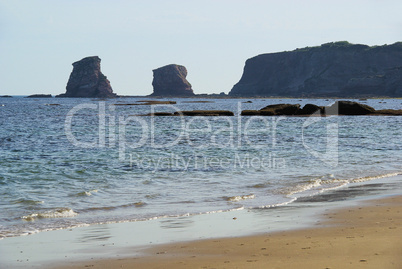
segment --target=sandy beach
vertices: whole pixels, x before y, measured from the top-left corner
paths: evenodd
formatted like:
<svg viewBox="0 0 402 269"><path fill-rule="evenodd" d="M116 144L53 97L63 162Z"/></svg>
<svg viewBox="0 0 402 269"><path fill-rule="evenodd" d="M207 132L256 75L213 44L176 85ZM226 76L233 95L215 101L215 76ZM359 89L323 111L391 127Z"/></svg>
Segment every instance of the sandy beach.
<svg viewBox="0 0 402 269"><path fill-rule="evenodd" d="M312 228L242 237L202 240L198 241L161 245L144 250L141 256L136 256L131 258L91 260L65 264L53 263L50 268L60 269L71 268L295 268L402 268L402 243L401 239L402 215L402 196L393 196L388 198L363 202L359 205L339 210L328 210L320 220Z"/></svg>

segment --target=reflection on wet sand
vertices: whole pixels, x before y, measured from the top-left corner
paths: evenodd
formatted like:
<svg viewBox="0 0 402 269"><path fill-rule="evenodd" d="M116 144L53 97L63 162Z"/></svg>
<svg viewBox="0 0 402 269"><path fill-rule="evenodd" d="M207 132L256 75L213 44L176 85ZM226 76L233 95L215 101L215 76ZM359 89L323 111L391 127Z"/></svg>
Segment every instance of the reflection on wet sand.
<svg viewBox="0 0 402 269"><path fill-rule="evenodd" d="M81 243L85 244L93 242L97 242L108 241L111 237L111 233L109 228L108 225L93 225L86 228L85 233L84 233L79 236L76 241L77 243Z"/></svg>
<svg viewBox="0 0 402 269"><path fill-rule="evenodd" d="M164 229L169 229L186 228L190 227L194 225L194 221L191 219L187 217L180 217L178 218L174 218L163 220L160 221L160 227Z"/></svg>

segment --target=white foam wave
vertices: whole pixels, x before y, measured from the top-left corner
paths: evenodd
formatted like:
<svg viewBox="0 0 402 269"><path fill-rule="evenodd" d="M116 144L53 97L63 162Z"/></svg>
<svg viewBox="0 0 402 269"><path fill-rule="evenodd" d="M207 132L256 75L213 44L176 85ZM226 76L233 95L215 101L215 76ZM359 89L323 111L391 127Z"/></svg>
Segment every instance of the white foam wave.
<svg viewBox="0 0 402 269"><path fill-rule="evenodd" d="M34 221L35 219L48 218L59 218L74 217L78 215L78 213L74 212L72 209L68 208L58 208L60 209L51 210L43 212L37 213L33 213L26 216L20 217L24 220L29 221Z"/></svg>
<svg viewBox="0 0 402 269"><path fill-rule="evenodd" d="M254 199L255 197L255 195L254 194L250 194L248 195L234 196L227 198L228 201L233 202L238 202L242 200L250 199Z"/></svg>
<svg viewBox="0 0 402 269"><path fill-rule="evenodd" d="M275 204L260 206L258 207L256 207L261 209L266 208L271 208L275 207L284 206L293 202L298 199L296 198L291 198L290 200L285 202Z"/></svg>
<svg viewBox="0 0 402 269"><path fill-rule="evenodd" d="M293 187L285 189L281 193L289 197L295 197L295 198L303 196L310 196L322 193L331 190L337 189L352 183L356 183L368 181L383 178L391 177L401 175L400 171L397 173L389 173L380 175L363 177L348 179L339 179L335 178L332 174L318 178L312 179L305 183L299 184Z"/></svg>
<svg viewBox="0 0 402 269"><path fill-rule="evenodd" d="M93 189L95 190L85 191L81 192L76 195L78 196L90 196L94 193L97 193L98 191L97 189Z"/></svg>
<svg viewBox="0 0 402 269"><path fill-rule="evenodd" d="M327 176L319 178L312 179L305 183L302 183L282 191L282 194L284 194L288 197L292 197L295 198L303 196L309 196L318 194L329 190L333 190L344 186L350 183L348 180L341 179L337 179L332 175Z"/></svg>
<svg viewBox="0 0 402 269"><path fill-rule="evenodd" d="M354 183L356 183L368 181L378 179L390 177L401 175L402 173L398 172L399 173L391 173L379 175L373 176L362 177L351 179L350 178L349 182Z"/></svg>

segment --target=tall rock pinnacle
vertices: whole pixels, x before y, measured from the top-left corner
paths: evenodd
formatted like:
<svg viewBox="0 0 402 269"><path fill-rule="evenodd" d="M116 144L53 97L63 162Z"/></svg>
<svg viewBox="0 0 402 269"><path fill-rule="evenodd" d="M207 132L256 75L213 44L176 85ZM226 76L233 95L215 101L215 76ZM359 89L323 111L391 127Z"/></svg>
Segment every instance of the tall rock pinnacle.
<svg viewBox="0 0 402 269"><path fill-rule="evenodd" d="M67 85L65 94L58 95L57 97L82 97L101 98L105 98L116 97L116 95L113 91L109 81L105 75L103 75L100 69L100 65L101 59L97 56L93 56L91 57L86 57L79 61L73 63L73 70L70 75Z"/></svg>
<svg viewBox="0 0 402 269"><path fill-rule="evenodd" d="M193 96L194 94L190 83L186 80L187 72L186 68L184 66L173 64L172 64L153 70L153 80L152 84L154 89L152 96Z"/></svg>

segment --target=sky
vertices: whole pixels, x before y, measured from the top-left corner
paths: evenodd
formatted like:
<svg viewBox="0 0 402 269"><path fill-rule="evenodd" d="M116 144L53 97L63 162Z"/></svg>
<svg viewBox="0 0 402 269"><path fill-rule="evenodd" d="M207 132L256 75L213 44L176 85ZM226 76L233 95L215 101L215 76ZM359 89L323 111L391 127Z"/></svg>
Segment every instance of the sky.
<svg viewBox="0 0 402 269"><path fill-rule="evenodd" d="M373 45L391 44L402 40L402 0L341 0L335 1L319 0L259 0L201 0L184 1L174 0L148 0L144 1L128 0L0 0L0 95L59 94L64 92L72 67L72 63L85 57L97 55L102 59L101 68L110 81L114 92L120 95L147 95L152 93L152 70L168 64L184 65L188 72L187 78L196 94L228 92L240 80L246 60L259 54L293 50L308 46L317 46L324 43L344 40L354 43Z"/></svg>

